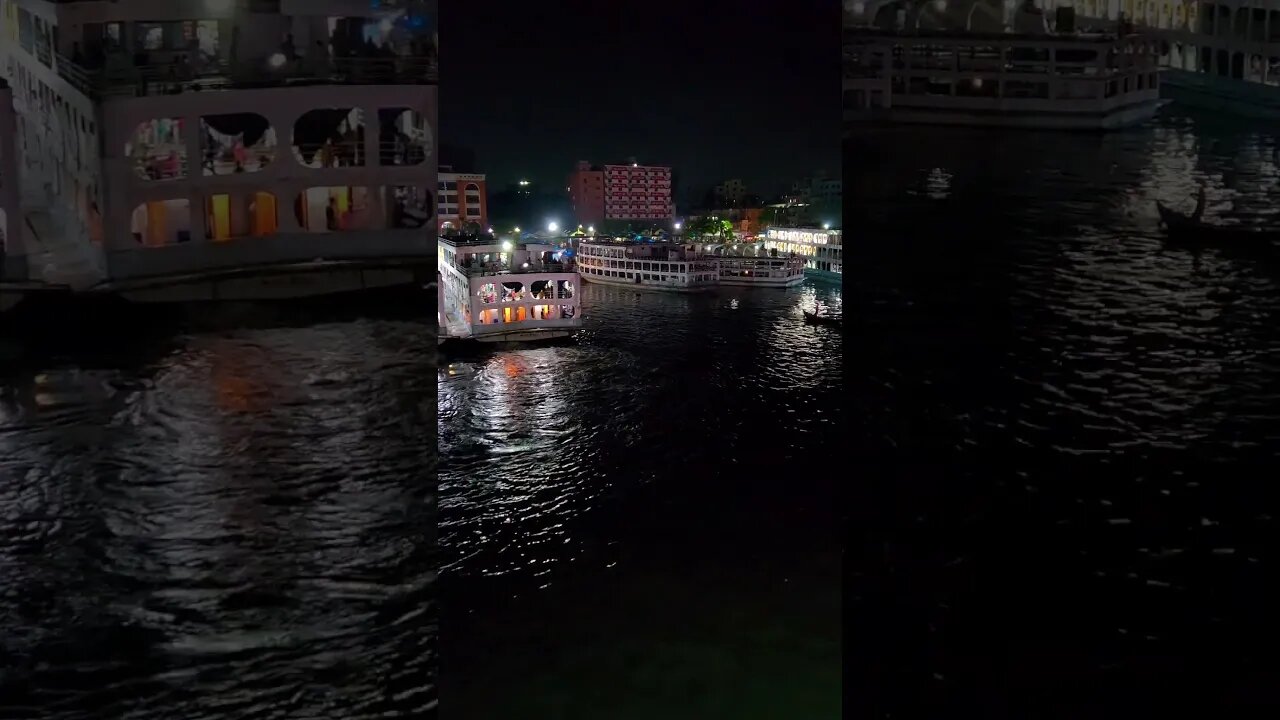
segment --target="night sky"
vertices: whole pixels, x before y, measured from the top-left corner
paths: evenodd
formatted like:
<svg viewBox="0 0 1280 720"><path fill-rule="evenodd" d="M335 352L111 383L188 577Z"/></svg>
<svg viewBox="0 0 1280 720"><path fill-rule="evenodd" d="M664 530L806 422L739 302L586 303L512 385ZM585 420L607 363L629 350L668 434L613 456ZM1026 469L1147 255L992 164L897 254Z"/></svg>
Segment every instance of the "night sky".
<svg viewBox="0 0 1280 720"><path fill-rule="evenodd" d="M640 162L674 167L678 198L700 197L706 188L728 178L741 177L752 192L774 193L821 169L836 177L840 170L840 5L838 0L801 0L758 2L714 0L567 0L563 2L441 3L440 142L474 150L479 171L489 173L491 193L524 176L545 188L561 187L577 159L611 163L633 155Z"/></svg>

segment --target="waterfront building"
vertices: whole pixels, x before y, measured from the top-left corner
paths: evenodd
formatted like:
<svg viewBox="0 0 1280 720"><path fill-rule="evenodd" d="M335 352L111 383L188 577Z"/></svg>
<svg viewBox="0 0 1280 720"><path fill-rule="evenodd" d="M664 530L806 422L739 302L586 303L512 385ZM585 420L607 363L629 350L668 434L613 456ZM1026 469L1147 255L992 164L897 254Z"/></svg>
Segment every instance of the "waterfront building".
<svg viewBox="0 0 1280 720"><path fill-rule="evenodd" d="M713 190L713 196L718 206L725 207L734 207L741 203L746 193L746 189L742 180L738 179L730 179L716 186Z"/></svg>
<svg viewBox="0 0 1280 720"><path fill-rule="evenodd" d="M460 232L485 232L489 226L488 205L485 174L453 172L450 167L441 167L438 176L438 229L441 234Z"/></svg>
<svg viewBox="0 0 1280 720"><path fill-rule="evenodd" d="M842 277L842 232L838 230L808 227L786 228L771 227L767 230L763 239L763 248L769 251L803 258L804 272L816 278L840 281Z"/></svg>
<svg viewBox="0 0 1280 720"><path fill-rule="evenodd" d="M12 89L11 101L0 107L0 128L14 127L15 148L4 164L6 274L149 301L282 297L422 284L434 246L436 169L434 141L437 109L434 1L354 3L343 0L284 0L246 3L227 0L136 0L129 2L0 0L0 71Z"/></svg>
<svg viewBox="0 0 1280 720"><path fill-rule="evenodd" d="M672 172L670 167L641 165L637 163L594 166L585 161L580 161L568 178L568 190L576 222L586 225L600 225L608 221L659 224L670 223L675 215L672 201Z"/></svg>
<svg viewBox="0 0 1280 720"><path fill-rule="evenodd" d="M571 202L574 219L577 223L587 226L602 225L605 217L605 182L603 169L598 168L585 161L579 161L575 169L569 176L567 188Z"/></svg>

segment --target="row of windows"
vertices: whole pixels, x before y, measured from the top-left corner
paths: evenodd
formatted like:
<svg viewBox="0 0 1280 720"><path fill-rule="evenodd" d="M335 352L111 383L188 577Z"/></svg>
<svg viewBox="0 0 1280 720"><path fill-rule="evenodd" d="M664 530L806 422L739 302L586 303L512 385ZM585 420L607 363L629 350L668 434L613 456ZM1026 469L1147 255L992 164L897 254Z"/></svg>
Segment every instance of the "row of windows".
<svg viewBox="0 0 1280 720"><path fill-rule="evenodd" d="M580 272L590 275L623 279L648 281L653 282L680 282L683 278L673 275L607 270L588 267L581 267ZM696 273L687 278L692 282L708 282L712 280L714 275L710 273Z"/></svg>
<svg viewBox="0 0 1280 720"><path fill-rule="evenodd" d="M892 93L902 95L933 95L971 97L1046 99L1051 98L1051 88L1048 82L1023 81L974 78L953 82L948 78L913 77L907 78L895 77L891 83ZM1153 72L1124 77L1123 81L1113 80L1107 81L1105 88L1105 97L1112 97L1121 93L1158 87L1157 74ZM1097 86L1092 83L1067 83L1060 84L1052 95L1055 99L1092 99L1098 97Z"/></svg>
<svg viewBox="0 0 1280 720"><path fill-rule="evenodd" d="M649 170L637 168L610 168L606 174L610 177L666 177L670 175L670 170Z"/></svg>
<svg viewBox="0 0 1280 720"><path fill-rule="evenodd" d="M621 269L652 271L659 271L679 273L684 273L690 270L690 263L661 261L657 262L652 261L614 260L607 260L591 264L597 264L603 267Z"/></svg>

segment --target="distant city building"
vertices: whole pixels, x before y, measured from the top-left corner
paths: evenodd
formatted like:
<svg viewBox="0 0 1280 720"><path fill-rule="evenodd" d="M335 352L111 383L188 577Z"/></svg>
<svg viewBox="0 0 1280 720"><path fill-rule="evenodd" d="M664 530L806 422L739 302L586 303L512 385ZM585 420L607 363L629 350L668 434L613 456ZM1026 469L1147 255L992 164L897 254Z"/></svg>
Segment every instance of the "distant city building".
<svg viewBox="0 0 1280 720"><path fill-rule="evenodd" d="M604 220L670 222L674 215L674 206L672 202L672 170L668 167L633 164L596 167L580 161L569 179L569 191L577 221L584 224L596 222L597 218Z"/></svg>
<svg viewBox="0 0 1280 720"><path fill-rule="evenodd" d="M488 230L488 214L486 184L486 176L482 174L452 172L452 168L441 166L438 175L438 226L441 233L447 230L462 230L470 223L474 223L483 230Z"/></svg>
<svg viewBox="0 0 1280 720"><path fill-rule="evenodd" d="M817 205L831 204L840 205L842 193L842 180L829 178L820 173L810 178L804 179L795 183L787 197L789 201L797 203Z"/></svg>
<svg viewBox="0 0 1280 720"><path fill-rule="evenodd" d="M675 213L671 198L671 169L667 167L633 165L604 165L605 220L670 220Z"/></svg>
<svg viewBox="0 0 1280 720"><path fill-rule="evenodd" d="M746 193L745 187L743 183L740 179L730 179L715 187L713 191L714 197L718 206L736 206L741 203Z"/></svg>
<svg viewBox="0 0 1280 720"><path fill-rule="evenodd" d="M580 160L568 180L568 190L573 212L576 222L585 225L593 225L601 223L605 217L605 196L604 173L602 169L592 167L589 162Z"/></svg>

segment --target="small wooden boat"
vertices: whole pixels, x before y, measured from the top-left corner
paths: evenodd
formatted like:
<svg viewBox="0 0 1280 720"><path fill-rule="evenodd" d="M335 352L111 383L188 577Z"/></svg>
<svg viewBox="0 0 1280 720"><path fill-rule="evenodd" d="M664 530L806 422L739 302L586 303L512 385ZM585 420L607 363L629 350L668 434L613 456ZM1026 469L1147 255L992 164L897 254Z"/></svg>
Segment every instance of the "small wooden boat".
<svg viewBox="0 0 1280 720"><path fill-rule="evenodd" d="M842 327L842 317L833 316L829 315L806 311L802 311L804 315L804 319L807 324L822 325L827 325L837 327Z"/></svg>
<svg viewBox="0 0 1280 720"><path fill-rule="evenodd" d="M1204 222L1189 215L1177 212L1157 200L1157 208L1161 222L1171 240L1193 243L1210 244L1256 245L1269 243L1280 240L1280 228L1268 228L1224 225Z"/></svg>

